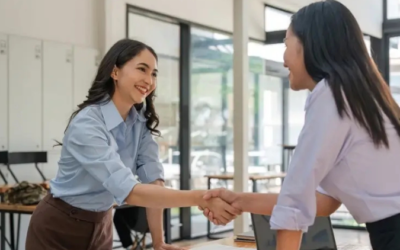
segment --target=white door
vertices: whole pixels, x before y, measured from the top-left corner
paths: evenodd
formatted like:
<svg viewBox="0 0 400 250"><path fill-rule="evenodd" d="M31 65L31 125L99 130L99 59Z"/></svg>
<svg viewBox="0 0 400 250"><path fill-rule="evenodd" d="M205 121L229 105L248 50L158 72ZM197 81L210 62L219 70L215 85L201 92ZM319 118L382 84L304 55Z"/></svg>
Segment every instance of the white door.
<svg viewBox="0 0 400 250"><path fill-rule="evenodd" d="M15 36L9 36L9 151L13 152L30 151L40 151L42 148L42 42L39 40Z"/></svg>
<svg viewBox="0 0 400 250"><path fill-rule="evenodd" d="M8 38L5 34L0 34L0 151L4 151L8 150Z"/></svg>
<svg viewBox="0 0 400 250"><path fill-rule="evenodd" d="M80 104L85 100L89 90L94 80L97 70L98 65L97 60L99 54L97 50L90 48L75 46L74 47L73 63L74 75L74 85L73 89L74 91L73 98L74 96L73 103L73 109L76 110L78 104Z"/></svg>
<svg viewBox="0 0 400 250"><path fill-rule="evenodd" d="M72 45L45 41L47 42L43 42L43 150L47 151L56 150L60 150L60 147L52 147L56 144L55 140L62 141L65 129L68 123L69 118L72 112L72 105L73 95L72 90L73 86Z"/></svg>

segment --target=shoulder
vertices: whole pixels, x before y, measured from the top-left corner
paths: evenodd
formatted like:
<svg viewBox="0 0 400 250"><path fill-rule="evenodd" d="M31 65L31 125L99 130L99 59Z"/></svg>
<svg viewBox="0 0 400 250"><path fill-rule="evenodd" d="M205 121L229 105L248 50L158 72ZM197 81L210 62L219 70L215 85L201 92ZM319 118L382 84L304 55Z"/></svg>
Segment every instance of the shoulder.
<svg viewBox="0 0 400 250"><path fill-rule="evenodd" d="M105 133L106 129L105 122L100 109L100 105L91 105L81 110L71 121L66 132L66 136L82 136L90 134L101 133Z"/></svg>
<svg viewBox="0 0 400 250"><path fill-rule="evenodd" d="M330 86L326 80L321 80L310 94L307 101L306 108L306 115L318 115L322 117L340 118L337 107L334 95ZM345 102L345 106L347 106L347 101L343 92L342 94Z"/></svg>
<svg viewBox="0 0 400 250"><path fill-rule="evenodd" d="M306 107L306 110L310 110L308 109L313 108L316 106L324 105L324 106L328 105L335 104L333 93L328 83L324 80L323 80L319 82L318 82L316 86L314 88L310 93L307 99Z"/></svg>

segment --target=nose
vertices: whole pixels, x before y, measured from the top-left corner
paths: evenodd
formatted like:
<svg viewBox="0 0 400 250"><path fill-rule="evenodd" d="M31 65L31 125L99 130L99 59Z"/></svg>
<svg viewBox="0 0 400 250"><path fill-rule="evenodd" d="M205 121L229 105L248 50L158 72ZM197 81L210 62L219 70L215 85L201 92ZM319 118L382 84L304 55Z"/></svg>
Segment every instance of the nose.
<svg viewBox="0 0 400 250"><path fill-rule="evenodd" d="M147 83L145 84L150 86L153 85L153 78L150 74L150 76L148 75L144 78L144 82Z"/></svg>
<svg viewBox="0 0 400 250"><path fill-rule="evenodd" d="M288 68L287 64L284 62L283 65L285 68Z"/></svg>

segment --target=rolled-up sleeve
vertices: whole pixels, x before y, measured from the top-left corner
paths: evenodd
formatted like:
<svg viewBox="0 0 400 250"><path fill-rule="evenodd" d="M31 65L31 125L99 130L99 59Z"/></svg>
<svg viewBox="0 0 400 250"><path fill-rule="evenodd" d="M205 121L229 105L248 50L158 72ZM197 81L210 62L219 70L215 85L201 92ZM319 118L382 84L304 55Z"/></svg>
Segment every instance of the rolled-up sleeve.
<svg viewBox="0 0 400 250"><path fill-rule="evenodd" d="M313 225L316 214L316 191L319 184L340 159L343 147L349 139L350 125L349 118L340 119L332 94L329 88L320 93L306 111L305 124L300 134L298 143L292 157L288 172L279 195L277 203L274 207L271 219L271 229L276 230L290 230L307 232L309 226Z"/></svg>
<svg viewBox="0 0 400 250"><path fill-rule="evenodd" d="M138 182L135 178L131 170L124 165L115 149L109 144L105 127L101 122L92 117L81 117L71 124L68 133L65 147L71 154L81 165L84 169L104 186L114 197L117 203L121 205L133 188Z"/></svg>
<svg viewBox="0 0 400 250"><path fill-rule="evenodd" d="M141 140L139 144L138 154L137 161L137 174L141 182L145 183L149 183L153 182L157 180L164 180L164 169L159 159L159 151L158 145L153 138L153 137L147 127L144 127L143 130Z"/></svg>

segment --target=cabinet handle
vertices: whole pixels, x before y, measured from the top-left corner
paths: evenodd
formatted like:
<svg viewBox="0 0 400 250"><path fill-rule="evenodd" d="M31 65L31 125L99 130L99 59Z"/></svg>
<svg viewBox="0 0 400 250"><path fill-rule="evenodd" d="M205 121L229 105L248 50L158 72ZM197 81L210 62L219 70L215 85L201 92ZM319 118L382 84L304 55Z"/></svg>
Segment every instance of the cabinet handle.
<svg viewBox="0 0 400 250"><path fill-rule="evenodd" d="M41 57L41 52L42 54L41 47L42 46L38 45L36 46L35 47L35 57L36 59L40 59Z"/></svg>
<svg viewBox="0 0 400 250"><path fill-rule="evenodd" d="M6 54L7 48L7 44L5 40L0 40L0 54Z"/></svg>

